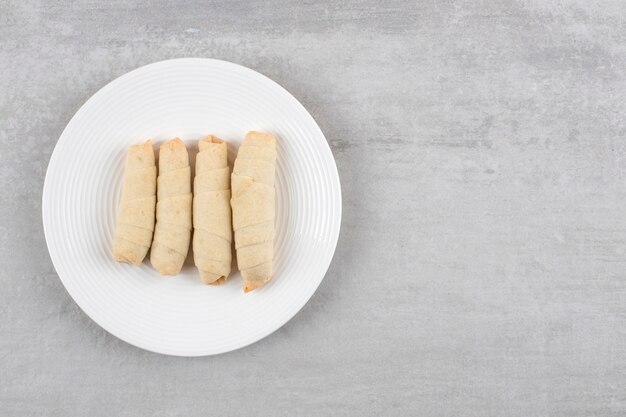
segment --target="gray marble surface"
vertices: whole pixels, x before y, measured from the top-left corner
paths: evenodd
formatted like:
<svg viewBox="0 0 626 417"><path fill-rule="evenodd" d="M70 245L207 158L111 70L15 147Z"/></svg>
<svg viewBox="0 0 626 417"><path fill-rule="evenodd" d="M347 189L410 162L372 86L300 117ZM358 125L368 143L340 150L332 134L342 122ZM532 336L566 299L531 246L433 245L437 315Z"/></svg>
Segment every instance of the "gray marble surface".
<svg viewBox="0 0 626 417"><path fill-rule="evenodd" d="M420 1L355 2L183 1L178 3L121 1L5 1L0 2L0 278L0 415L5 416L247 416L345 415L366 416L625 416L626 406L626 1ZM60 283L47 252L41 221L41 193L49 157L63 128L82 103L105 83L139 66L159 60L185 56L212 57L240 63L268 75L292 92L313 114L330 142L342 180L344 216L337 252L323 284L302 311L282 329L250 347L224 355L190 359L162 356L137 349L106 333L81 312Z"/></svg>

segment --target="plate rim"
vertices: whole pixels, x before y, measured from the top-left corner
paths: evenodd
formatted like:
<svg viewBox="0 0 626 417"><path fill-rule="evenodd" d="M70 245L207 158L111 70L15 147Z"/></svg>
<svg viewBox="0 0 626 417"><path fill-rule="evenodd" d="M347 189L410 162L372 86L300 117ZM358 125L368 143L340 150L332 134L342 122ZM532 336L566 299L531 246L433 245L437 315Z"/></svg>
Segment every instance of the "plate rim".
<svg viewBox="0 0 626 417"><path fill-rule="evenodd" d="M246 66L229 61L214 58L194 57L181 57L153 62L133 69L109 81L101 87L86 100L71 117L58 138L49 159L45 174L41 200L42 204L41 213L46 246L56 274L72 300L89 319L105 331L124 343L149 352L170 356L183 357L200 357L217 355L242 349L268 337L293 319L312 298L325 278L335 256L340 234L343 217L343 199L340 178L335 158L326 137L313 116L296 97L280 84L264 74ZM69 128L88 106L93 101L103 94L108 87L140 72L148 70L153 67L175 63L190 64L208 62L232 67L240 71L247 72L268 82L288 96L313 123L324 140L324 150L328 152L331 162L330 171L331 177L337 182L337 204L336 208L337 225L336 230L331 237L329 248L332 247L332 254L329 258L322 277L311 293L294 312L276 326L265 332L259 337L233 348L218 349L210 352L185 353L162 350L132 342L121 337L117 332L93 317L70 289L59 272L57 266L58 260L51 249L49 236L51 232L47 225L50 220L46 200L51 198L50 193L50 170L59 163L55 161L59 158L59 146Z"/></svg>

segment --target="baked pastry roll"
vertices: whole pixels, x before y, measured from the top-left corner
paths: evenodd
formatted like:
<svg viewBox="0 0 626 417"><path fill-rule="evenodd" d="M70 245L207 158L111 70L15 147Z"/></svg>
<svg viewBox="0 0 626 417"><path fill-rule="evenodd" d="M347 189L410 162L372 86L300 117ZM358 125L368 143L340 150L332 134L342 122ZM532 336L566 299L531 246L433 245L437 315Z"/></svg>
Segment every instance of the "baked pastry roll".
<svg viewBox="0 0 626 417"><path fill-rule="evenodd" d="M251 131L246 134L243 143L238 152L231 178L232 195L231 204L233 215L233 226L238 266L243 277L243 289L245 293L260 287L272 279L273 269L275 202L275 190L274 186L276 153L276 140L273 135Z"/></svg>
<svg viewBox="0 0 626 417"><path fill-rule="evenodd" d="M176 138L161 145L159 155L159 171L157 187L156 223L150 259L153 266L161 275L175 275L180 272L188 252L192 226L192 202L190 170L188 153L184 144L180 139Z"/></svg>
<svg viewBox="0 0 626 417"><path fill-rule="evenodd" d="M126 159L122 193L116 223L116 227L113 242L113 256L116 261L129 263L139 266L145 257L151 245L155 222L156 186L156 174L155 157L151 141L147 140L144 144L131 146Z"/></svg>
<svg viewBox="0 0 626 417"><path fill-rule="evenodd" d="M230 200L231 196L230 187L230 171L227 158L227 144L218 138L210 135L198 141L199 152L196 157L196 163L194 183L193 212L193 223L194 229L193 242L194 262L199 270L202 281L206 284L213 285L222 285L230 275L232 259L232 229Z"/></svg>

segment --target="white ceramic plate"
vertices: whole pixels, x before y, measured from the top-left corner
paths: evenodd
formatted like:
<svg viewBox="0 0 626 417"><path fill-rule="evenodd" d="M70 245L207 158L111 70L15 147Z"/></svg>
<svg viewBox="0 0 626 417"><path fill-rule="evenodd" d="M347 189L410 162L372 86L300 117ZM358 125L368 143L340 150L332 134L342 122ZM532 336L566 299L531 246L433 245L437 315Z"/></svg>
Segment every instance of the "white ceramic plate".
<svg viewBox="0 0 626 417"><path fill-rule="evenodd" d="M305 108L281 86L253 70L224 61L194 58L163 61L136 69L111 82L90 98L74 116L60 137L49 163L43 194L43 221L48 248L58 274L69 293L87 315L109 332L133 345L155 352L184 356L210 355L230 351L255 342L281 327L300 310L313 294L326 273L336 247L341 221L341 194L336 165L322 132ZM244 135L249 130L268 131L278 137L275 278L265 287L247 294L242 293L240 273L234 271L226 285L219 287L202 285L190 255L180 275L168 278L158 275L147 260L139 267L115 263L111 255L112 239L123 174L125 155L130 145L152 137L156 148L165 140L177 136L185 140L193 161L197 148L197 139L206 134L214 134L228 141L230 158L234 157Z"/></svg>

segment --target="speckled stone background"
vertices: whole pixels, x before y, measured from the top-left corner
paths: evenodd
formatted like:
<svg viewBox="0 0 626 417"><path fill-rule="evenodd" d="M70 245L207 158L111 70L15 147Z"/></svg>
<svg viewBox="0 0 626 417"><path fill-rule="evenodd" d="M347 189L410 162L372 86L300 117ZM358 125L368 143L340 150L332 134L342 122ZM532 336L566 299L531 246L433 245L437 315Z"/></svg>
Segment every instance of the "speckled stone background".
<svg viewBox="0 0 626 417"><path fill-rule="evenodd" d="M0 319L0 415L5 416L318 416L626 416L626 1L352 1L348 2L184 1L178 3L121 1L5 1L0 2ZM222 356L189 359L163 356L139 350L107 334L82 313L63 288L48 256L41 223L41 195L47 163L61 131L83 102L105 83L139 66L163 59L188 56L211 57L240 63L268 75L291 91L311 112L327 136L336 159L343 186L344 219L337 252L324 282L306 307L280 331L249 347Z"/></svg>

